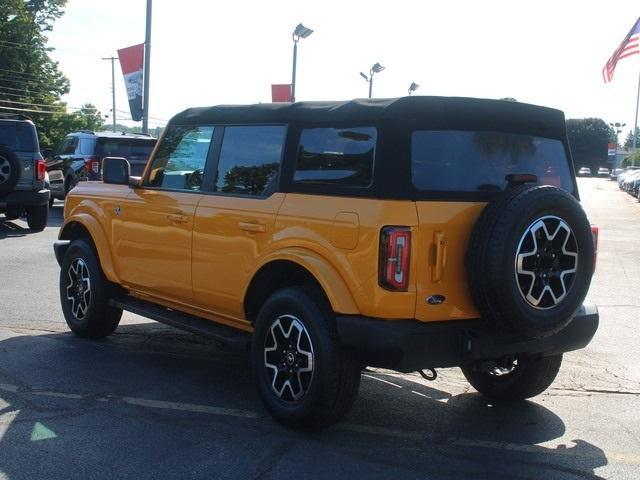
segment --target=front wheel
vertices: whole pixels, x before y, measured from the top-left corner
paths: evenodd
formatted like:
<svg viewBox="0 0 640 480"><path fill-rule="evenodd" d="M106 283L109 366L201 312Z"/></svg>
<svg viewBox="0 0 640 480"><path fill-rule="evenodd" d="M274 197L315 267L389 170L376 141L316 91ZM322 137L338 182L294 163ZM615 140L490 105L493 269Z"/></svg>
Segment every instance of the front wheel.
<svg viewBox="0 0 640 480"><path fill-rule="evenodd" d="M507 364L497 365L488 368L481 368L477 365L469 365L461 367L462 372L470 384L479 392L489 397L501 400L522 400L533 397L545 391L554 381L559 371L562 361L562 354L547 357L533 358L526 356L518 356Z"/></svg>
<svg viewBox="0 0 640 480"><path fill-rule="evenodd" d="M277 291L265 302L257 318L252 345L252 361L260 395L267 408L275 419L289 427L302 429L324 427L337 422L347 413L356 398L359 387L361 370L358 362L340 345L332 312L320 293L312 289L301 287L289 287Z"/></svg>
<svg viewBox="0 0 640 480"><path fill-rule="evenodd" d="M109 292L110 286L101 269L96 253L90 244L84 240L74 240L69 247L62 262L59 285L61 305L68 326L75 334L81 337L97 339L102 338L114 332L118 325L122 314L122 310L109 305Z"/></svg>
<svg viewBox="0 0 640 480"><path fill-rule="evenodd" d="M27 223L30 229L36 231L42 231L46 227L48 220L49 212L49 208L47 204L33 207L28 207L26 210Z"/></svg>

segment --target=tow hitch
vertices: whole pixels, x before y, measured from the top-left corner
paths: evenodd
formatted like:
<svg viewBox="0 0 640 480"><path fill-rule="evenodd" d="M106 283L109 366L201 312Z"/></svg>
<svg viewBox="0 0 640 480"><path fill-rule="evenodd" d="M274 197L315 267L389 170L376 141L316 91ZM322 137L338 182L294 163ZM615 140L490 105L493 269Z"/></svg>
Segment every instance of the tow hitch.
<svg viewBox="0 0 640 480"><path fill-rule="evenodd" d="M430 381L435 381L437 377L437 373L435 369L431 368L426 368L428 369L419 370L418 372L425 380Z"/></svg>

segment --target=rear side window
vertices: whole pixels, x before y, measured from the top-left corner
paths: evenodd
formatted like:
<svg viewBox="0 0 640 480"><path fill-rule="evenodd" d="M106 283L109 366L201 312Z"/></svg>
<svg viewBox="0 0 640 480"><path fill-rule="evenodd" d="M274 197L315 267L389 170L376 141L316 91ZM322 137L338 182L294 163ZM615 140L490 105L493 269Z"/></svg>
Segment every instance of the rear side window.
<svg viewBox="0 0 640 480"><path fill-rule="evenodd" d="M149 175L145 184L152 187L171 190L201 191L204 170L214 131L214 126L175 126L170 128L164 136L151 166Z"/></svg>
<svg viewBox="0 0 640 480"><path fill-rule="evenodd" d="M373 127L355 127L353 128L313 128L303 130L297 152L296 165L294 176L294 182L332 184L353 187L369 187L372 182L377 130Z"/></svg>
<svg viewBox="0 0 640 480"><path fill-rule="evenodd" d="M10 150L33 152L34 150L32 129L30 125L21 123L4 122L0 124L0 145L7 146Z"/></svg>
<svg viewBox="0 0 640 480"><path fill-rule="evenodd" d="M275 191L279 173L283 147L286 131L286 126L233 126L225 128L215 182L215 190L219 192L243 195L262 196L267 196Z"/></svg>
<svg viewBox="0 0 640 480"><path fill-rule="evenodd" d="M412 136L411 154L412 166L412 182L417 189L427 191L477 192L488 191L499 191L505 189L508 183L504 176L511 174L535 174L540 184L553 185L572 192L574 187L563 142L558 140L526 135L498 132L462 131L415 131Z"/></svg>

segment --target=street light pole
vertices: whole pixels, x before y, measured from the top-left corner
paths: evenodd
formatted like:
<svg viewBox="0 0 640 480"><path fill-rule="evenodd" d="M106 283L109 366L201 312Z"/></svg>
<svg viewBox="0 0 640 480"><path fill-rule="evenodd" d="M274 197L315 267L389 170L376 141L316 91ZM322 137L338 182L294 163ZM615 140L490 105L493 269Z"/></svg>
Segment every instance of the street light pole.
<svg viewBox="0 0 640 480"><path fill-rule="evenodd" d="M116 130L116 106L115 83L115 63L116 57L110 56L112 57L103 57L102 60L107 60L111 61L112 91L112 117L113 121L112 130L115 134Z"/></svg>
<svg viewBox="0 0 640 480"><path fill-rule="evenodd" d="M144 74L143 108L142 129L142 133L147 134L148 132L149 104L149 100L150 66L151 34L152 4L152 0L147 0L146 17L145 47L144 56Z"/></svg>
<svg viewBox="0 0 640 480"><path fill-rule="evenodd" d="M413 82L412 82L408 89L408 95L411 96L411 94L417 90L420 86L417 83Z"/></svg>
<svg viewBox="0 0 640 480"><path fill-rule="evenodd" d="M377 62L371 68L368 76L364 73L360 71L360 75L368 82L369 86L368 98L372 98L372 92L373 78L374 74L378 73L384 70L386 68Z"/></svg>
<svg viewBox="0 0 640 480"><path fill-rule="evenodd" d="M291 86L291 102L295 102L296 77L297 59L297 47L298 43L301 38L306 38L313 33L313 30L304 26L304 25L300 23L296 27L292 35L293 43L294 41L293 54L292 79Z"/></svg>

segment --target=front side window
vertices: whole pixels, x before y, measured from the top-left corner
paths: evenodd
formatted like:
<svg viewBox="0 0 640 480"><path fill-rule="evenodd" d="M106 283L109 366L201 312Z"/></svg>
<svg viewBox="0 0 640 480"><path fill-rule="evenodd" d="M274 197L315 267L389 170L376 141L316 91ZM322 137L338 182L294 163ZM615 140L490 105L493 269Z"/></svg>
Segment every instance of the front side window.
<svg viewBox="0 0 640 480"><path fill-rule="evenodd" d="M214 130L214 126L172 126L167 132L164 137L151 166L149 176L144 185L159 188L173 190L199 191L202 187L204 169L212 140Z"/></svg>
<svg viewBox="0 0 640 480"><path fill-rule="evenodd" d="M353 128L313 128L303 130L297 152L296 165L294 176L294 182L332 184L353 187L367 187L371 185L373 174L373 170L377 133L375 127L355 127Z"/></svg>
<svg viewBox="0 0 640 480"><path fill-rule="evenodd" d="M274 192L278 178L286 130L286 126L234 126L225 128L215 183L215 191L223 193L258 196L267 196Z"/></svg>
<svg viewBox="0 0 640 480"><path fill-rule="evenodd" d="M412 134L411 146L412 182L416 188L423 191L466 192L489 192L504 190L508 184L506 176L510 174L533 174L537 176L539 184L553 185L572 192L574 188L564 144L559 140L528 135L499 132L471 131L417 131Z"/></svg>

